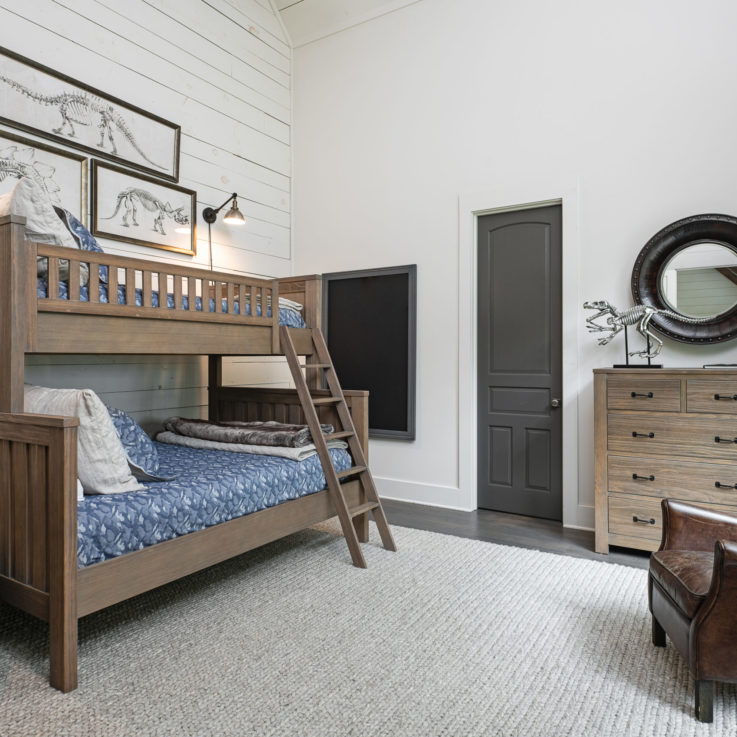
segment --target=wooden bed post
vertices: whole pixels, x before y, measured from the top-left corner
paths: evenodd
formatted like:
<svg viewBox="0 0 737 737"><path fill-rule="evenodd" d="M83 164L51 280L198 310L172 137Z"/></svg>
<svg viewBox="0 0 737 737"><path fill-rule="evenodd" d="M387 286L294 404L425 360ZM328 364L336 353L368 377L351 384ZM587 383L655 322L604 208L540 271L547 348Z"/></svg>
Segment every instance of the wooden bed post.
<svg viewBox="0 0 737 737"><path fill-rule="evenodd" d="M222 387L222 355L208 355L208 419L212 421L217 421L219 417L218 389Z"/></svg>
<svg viewBox="0 0 737 737"><path fill-rule="evenodd" d="M66 693L77 688L77 518L77 426L59 428L54 432L49 446L48 503L48 571L49 599L50 681L52 686Z"/></svg>
<svg viewBox="0 0 737 737"><path fill-rule="evenodd" d="M35 267L33 272L34 276L34 290L31 296L28 293L26 261L33 255L33 248L26 249L24 241L25 217L11 215L0 218L0 412L24 412L24 367L29 307L35 312Z"/></svg>

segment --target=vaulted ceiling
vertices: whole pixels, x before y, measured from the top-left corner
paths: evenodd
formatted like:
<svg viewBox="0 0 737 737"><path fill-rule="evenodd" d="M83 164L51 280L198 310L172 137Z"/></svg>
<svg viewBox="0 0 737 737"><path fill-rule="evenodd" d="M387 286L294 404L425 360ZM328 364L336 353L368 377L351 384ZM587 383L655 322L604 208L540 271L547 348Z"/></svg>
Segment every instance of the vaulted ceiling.
<svg viewBox="0 0 737 737"><path fill-rule="evenodd" d="M344 29L367 21L422 0L274 0L290 36L294 47L301 46Z"/></svg>

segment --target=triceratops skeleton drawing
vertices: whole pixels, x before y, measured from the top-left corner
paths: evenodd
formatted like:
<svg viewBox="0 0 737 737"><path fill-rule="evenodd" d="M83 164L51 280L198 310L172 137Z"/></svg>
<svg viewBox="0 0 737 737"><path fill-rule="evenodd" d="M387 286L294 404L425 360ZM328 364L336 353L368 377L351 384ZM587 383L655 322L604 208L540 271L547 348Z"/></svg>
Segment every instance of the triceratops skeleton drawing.
<svg viewBox="0 0 737 737"><path fill-rule="evenodd" d="M176 224L184 226L189 225L190 221L189 216L185 211L184 207L173 208L169 202L164 203L158 198L146 190L131 187L118 194L115 209L111 216L101 219L112 219L116 217L122 207L126 208L122 218L122 226L129 227L131 223L135 226L140 226L137 218L139 206L150 212L155 214L153 230L162 235L166 235L163 224L165 218L173 219Z"/></svg>
<svg viewBox="0 0 737 737"><path fill-rule="evenodd" d="M687 317L667 309L660 309L645 305L639 305L621 311L605 300L583 302L584 309L597 310L596 314L586 318L586 326L590 333L601 332L608 333L597 340L599 345L606 345L627 326L636 326L637 330L653 348L630 352L630 356L639 356L645 358L655 358L660 352L664 342L656 335L652 331L649 324L653 317L660 315L689 324L698 324L710 321L714 317L696 318ZM602 325L594 321L606 315L606 325Z"/></svg>
<svg viewBox="0 0 737 737"><path fill-rule="evenodd" d="M111 104L91 94L74 92L51 95L41 94L10 78L0 75L0 81L6 84L28 98L42 105L57 107L61 117L61 124L52 131L59 135L65 134L71 137L76 137L75 124L86 126L96 124L100 133L99 148L104 148L106 135L111 147L111 154L118 154L114 133L120 133L141 157L150 164L160 169L165 168L151 160L140 146L126 122Z"/></svg>
<svg viewBox="0 0 737 737"><path fill-rule="evenodd" d="M10 177L18 179L29 177L42 187L54 202L59 202L60 187L53 178L55 171L55 167L35 160L35 150L31 148L26 148L19 151L17 146L11 146L0 150L0 182Z"/></svg>

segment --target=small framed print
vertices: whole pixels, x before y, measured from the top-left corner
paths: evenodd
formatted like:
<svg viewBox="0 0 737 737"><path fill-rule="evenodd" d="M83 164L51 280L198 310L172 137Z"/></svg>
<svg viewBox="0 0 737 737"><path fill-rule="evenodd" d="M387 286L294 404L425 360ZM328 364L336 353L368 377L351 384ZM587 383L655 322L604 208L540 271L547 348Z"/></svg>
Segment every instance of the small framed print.
<svg viewBox="0 0 737 737"><path fill-rule="evenodd" d="M181 132L180 126L14 52L0 46L0 123L52 140L79 150L173 181L178 182Z"/></svg>
<svg viewBox="0 0 737 737"><path fill-rule="evenodd" d="M69 211L83 223L88 224L87 213L87 175L88 169L86 156L67 151L4 131L0 129L0 195L10 192L21 177L30 177L47 193L52 204Z"/></svg>
<svg viewBox="0 0 737 737"><path fill-rule="evenodd" d="M196 254L196 192L174 184L133 173L124 169L93 160L91 181L92 201L92 234L96 237L105 238L182 253L192 256Z"/></svg>

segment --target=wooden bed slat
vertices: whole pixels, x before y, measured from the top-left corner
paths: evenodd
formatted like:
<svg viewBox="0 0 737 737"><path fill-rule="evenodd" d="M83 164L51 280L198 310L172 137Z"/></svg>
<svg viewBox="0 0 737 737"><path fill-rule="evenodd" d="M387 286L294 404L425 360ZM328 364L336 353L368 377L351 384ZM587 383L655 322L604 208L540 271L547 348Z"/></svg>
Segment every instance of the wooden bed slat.
<svg viewBox="0 0 737 737"><path fill-rule="evenodd" d="M183 309L182 304L182 277L178 275L173 275L174 289L174 299L175 309L179 311Z"/></svg>
<svg viewBox="0 0 737 737"><path fill-rule="evenodd" d="M78 302L80 298L80 275L81 264L79 261L69 260L68 263L69 278L68 283L68 297L70 301Z"/></svg>
<svg viewBox="0 0 737 737"><path fill-rule="evenodd" d="M235 315L234 304L235 300L234 295L234 285L232 282L228 282L227 287L227 293L226 297L227 301L227 312L232 315Z"/></svg>
<svg viewBox="0 0 737 737"><path fill-rule="evenodd" d="M20 442L12 442L10 449L12 500L12 558L11 573L12 577L24 583L29 583L29 559L28 548L30 541L28 518L28 461L27 444Z"/></svg>
<svg viewBox="0 0 737 737"><path fill-rule="evenodd" d="M167 308L168 302L168 275L163 272L158 272L158 301L159 309L163 309Z"/></svg>
<svg viewBox="0 0 737 737"><path fill-rule="evenodd" d="M188 310L193 312L196 311L197 281L194 277L193 277L188 277Z"/></svg>
<svg viewBox="0 0 737 737"><path fill-rule="evenodd" d="M143 271L142 282L142 303L145 308L152 308L152 272L145 270L147 271Z"/></svg>
<svg viewBox="0 0 737 737"><path fill-rule="evenodd" d="M29 538L30 544L30 578L29 582L35 589L47 590L47 500L46 496L47 482L47 451L45 445L29 445L28 459L29 493L28 511L30 532Z"/></svg>
<svg viewBox="0 0 737 737"><path fill-rule="evenodd" d="M12 542L11 523L11 482L10 441L0 438L0 575L10 576L12 556L11 549Z"/></svg>
<svg viewBox="0 0 737 737"><path fill-rule="evenodd" d="M126 305L135 305L135 270L132 268L126 268L125 272L126 286Z"/></svg>
<svg viewBox="0 0 737 737"><path fill-rule="evenodd" d="M108 268L108 304L116 306L118 305L118 268L113 266Z"/></svg>
<svg viewBox="0 0 737 737"><path fill-rule="evenodd" d="M89 262L88 299L90 303L99 303L99 264L93 262Z"/></svg>
<svg viewBox="0 0 737 737"><path fill-rule="evenodd" d="M59 289L59 264L57 259L49 257L48 260L47 296L50 299L58 299Z"/></svg>

